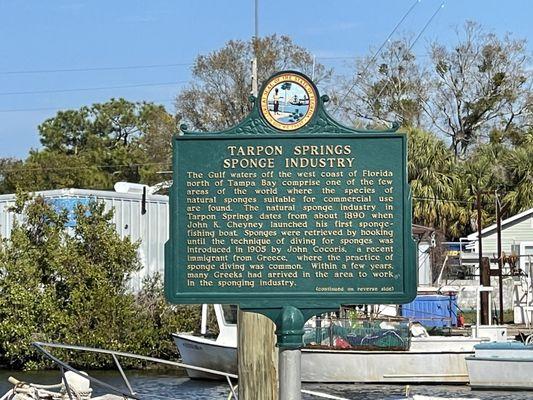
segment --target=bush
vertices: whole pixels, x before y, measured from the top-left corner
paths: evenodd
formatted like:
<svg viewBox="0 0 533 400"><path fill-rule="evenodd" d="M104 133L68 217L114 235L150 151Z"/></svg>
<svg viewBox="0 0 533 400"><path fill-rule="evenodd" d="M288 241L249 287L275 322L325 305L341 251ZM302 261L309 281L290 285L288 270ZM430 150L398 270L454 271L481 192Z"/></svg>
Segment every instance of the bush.
<svg viewBox="0 0 533 400"><path fill-rule="evenodd" d="M86 206L79 205L76 211L76 225L72 228L66 227L67 213L57 213L45 199L38 197L31 201L20 195L13 210L22 216L23 222L15 222L10 238L0 240L0 363L16 369L42 368L47 365L30 344L34 341L56 342L104 348L159 357L171 357L176 352L170 336L171 331L190 331L199 325L200 312L197 306L170 306L165 302L160 277L146 280L143 290L137 296L127 290L127 283L132 273L141 268L137 253L138 245L127 238L121 239L111 222L112 212L105 212L102 204L93 202ZM107 368L114 364L111 357L79 352L53 351L55 355L77 367L88 368ZM137 361L127 361L126 366L141 366Z"/></svg>

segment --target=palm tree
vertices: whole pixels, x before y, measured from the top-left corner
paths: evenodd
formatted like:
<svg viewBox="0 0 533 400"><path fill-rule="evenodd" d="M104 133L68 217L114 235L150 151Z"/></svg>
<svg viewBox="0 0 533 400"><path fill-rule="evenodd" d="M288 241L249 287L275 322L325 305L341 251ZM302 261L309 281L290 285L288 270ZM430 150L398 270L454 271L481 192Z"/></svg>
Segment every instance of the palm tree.
<svg viewBox="0 0 533 400"><path fill-rule="evenodd" d="M430 133L415 129L411 129L408 133L409 137L408 148L408 174L413 200L413 218L416 223L440 229L446 234L456 236L460 231L450 229L450 223L455 219L460 204L454 201L457 183L456 169L453 154L443 142Z"/></svg>
<svg viewBox="0 0 533 400"><path fill-rule="evenodd" d="M496 191L502 192L505 191L508 184L508 174L502 162L509 149L501 143L489 143L478 146L469 156L466 160L460 161L458 165L461 172L461 184L457 196L461 196L468 205L463 208L463 214L460 219L466 223L468 220L470 227L465 230L464 234L468 234L477 229L477 196L480 196L481 207L482 225L487 226L495 221L496 212L494 195Z"/></svg>
<svg viewBox="0 0 533 400"><path fill-rule="evenodd" d="M503 163L509 179L509 187L503 201L509 204L509 213L515 214L533 207L533 143L525 142L524 144L508 152L503 158Z"/></svg>
<svg viewBox="0 0 533 400"><path fill-rule="evenodd" d="M286 107L287 104L287 91L291 89L291 85L293 85L289 82L284 82L281 87L282 91L283 89L285 93L284 98L284 103ZM285 107L284 109L283 111L285 111Z"/></svg>

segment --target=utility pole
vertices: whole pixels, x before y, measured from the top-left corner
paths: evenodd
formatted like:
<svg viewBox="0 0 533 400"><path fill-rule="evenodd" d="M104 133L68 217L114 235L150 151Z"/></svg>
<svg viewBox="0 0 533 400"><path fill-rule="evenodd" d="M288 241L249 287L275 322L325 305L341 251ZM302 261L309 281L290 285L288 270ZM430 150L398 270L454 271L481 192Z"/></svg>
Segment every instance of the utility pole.
<svg viewBox="0 0 533 400"><path fill-rule="evenodd" d="M480 286L486 286L488 277L489 282L488 286L490 286L490 277L484 276L489 272L484 264L482 250L482 224L481 201L481 191L478 191L476 196L477 202L477 213L478 247L478 256L480 279ZM481 299L480 303L481 309L481 325L489 325L488 302L489 294L485 291L480 292Z"/></svg>
<svg viewBox="0 0 533 400"><path fill-rule="evenodd" d="M238 310L238 374L239 378L238 395L239 400L277 400L279 395L278 374L278 352L276 346L275 325L271 320L260 314ZM256 99L258 95L258 71L257 58L259 34L258 29L258 0L254 0L255 10L254 35L252 39L253 58L251 65L252 72L251 93Z"/></svg>
<svg viewBox="0 0 533 400"><path fill-rule="evenodd" d="M257 59L255 56L252 60L251 64L252 70L252 86L251 93L256 99L258 94L257 74Z"/></svg>
<svg viewBox="0 0 533 400"><path fill-rule="evenodd" d="M253 56L252 63L251 68L252 66L252 83L251 81L252 87L251 94L256 98L258 94L258 80L257 61L258 41L259 37L258 30L258 0L255 0L255 14L254 31L254 35L252 39Z"/></svg>
<svg viewBox="0 0 533 400"><path fill-rule="evenodd" d="M496 204L497 233L497 250L498 264L499 294L499 321L500 325L504 325L503 311L504 313L503 296L503 266L502 249L501 226L501 212L502 212L498 194L496 190L495 196Z"/></svg>

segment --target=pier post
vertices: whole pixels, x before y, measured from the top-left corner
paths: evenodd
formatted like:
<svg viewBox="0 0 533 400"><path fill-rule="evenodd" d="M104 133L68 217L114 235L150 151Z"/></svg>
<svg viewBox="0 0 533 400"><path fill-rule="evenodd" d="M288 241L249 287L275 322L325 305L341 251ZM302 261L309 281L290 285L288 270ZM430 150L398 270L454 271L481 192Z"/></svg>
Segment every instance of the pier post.
<svg viewBox="0 0 533 400"><path fill-rule="evenodd" d="M240 400L278 400L278 352L276 346L276 337L274 333L274 324L270 319L263 315L256 313L239 310L238 315L238 373L239 377L238 394Z"/></svg>

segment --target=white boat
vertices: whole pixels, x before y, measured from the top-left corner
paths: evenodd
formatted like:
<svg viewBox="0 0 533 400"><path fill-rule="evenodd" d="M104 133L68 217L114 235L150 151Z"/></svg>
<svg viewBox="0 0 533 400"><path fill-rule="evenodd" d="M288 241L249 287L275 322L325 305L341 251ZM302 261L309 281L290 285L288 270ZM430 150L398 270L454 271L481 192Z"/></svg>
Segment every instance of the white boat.
<svg viewBox="0 0 533 400"><path fill-rule="evenodd" d="M174 340L184 363L187 364L184 360L188 360L195 361L189 365L199 366L210 365L214 370L226 372L237 375L237 339L236 308L232 308L216 304L214 307L216 318L219 329L219 333L216 338L211 338L203 336L196 336L188 334L171 334ZM192 378L213 379L221 379L220 377L200 371L187 369L188 376ZM205 336L207 329L207 303L202 306L202 319L201 334Z"/></svg>
<svg viewBox="0 0 533 400"><path fill-rule="evenodd" d="M533 390L533 345L514 341L512 342L497 342L483 343L475 346L475 354L466 358L467 365L470 381L470 386L474 389L498 389Z"/></svg>
<svg viewBox="0 0 533 400"><path fill-rule="evenodd" d="M326 382L330 383L351 382L380 383L392 382L399 383L468 383L468 374L464 357L474 354L474 346L489 339L456 336L442 337L433 337L426 334L419 337L412 337L408 350L361 350L330 348L302 348L301 374L303 382ZM220 332L216 338L201 337L188 334L172 334L184 363L219 370L237 375L237 330L233 320L228 320L227 306L214 305ZM202 372L186 370L191 378L214 378ZM203 312L202 334L205 334L205 317Z"/></svg>
<svg viewBox="0 0 533 400"><path fill-rule="evenodd" d="M468 383L468 375L465 362L465 356L472 354L474 344L481 343L479 339L460 337L430 338L413 338L410 349L405 351L367 351L302 349L302 382L326 382L330 383L341 382L387 383Z"/></svg>

